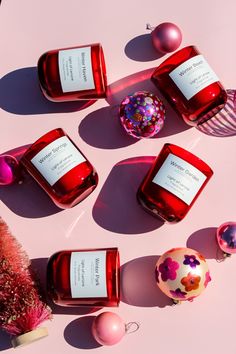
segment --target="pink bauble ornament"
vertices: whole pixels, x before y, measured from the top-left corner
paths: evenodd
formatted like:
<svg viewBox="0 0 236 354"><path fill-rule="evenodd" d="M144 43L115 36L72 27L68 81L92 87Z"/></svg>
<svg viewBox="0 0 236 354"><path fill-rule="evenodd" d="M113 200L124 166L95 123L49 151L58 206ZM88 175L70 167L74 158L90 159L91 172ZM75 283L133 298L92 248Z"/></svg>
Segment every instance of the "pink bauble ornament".
<svg viewBox="0 0 236 354"><path fill-rule="evenodd" d="M211 279L208 266L204 257L198 252L189 248L173 248L162 255L157 261L155 272L157 284L162 291L176 302L184 301L186 300L191 301L204 290Z"/></svg>
<svg viewBox="0 0 236 354"><path fill-rule="evenodd" d="M14 157L10 155L1 155L0 158L0 185L9 185L11 184L19 178L19 164L15 157Z"/></svg>
<svg viewBox="0 0 236 354"><path fill-rule="evenodd" d="M225 223L219 226L217 230L216 235L217 241L219 246L226 256L236 253L236 222L225 222Z"/></svg>
<svg viewBox="0 0 236 354"><path fill-rule="evenodd" d="M153 45L158 52L163 53L169 53L174 51L180 46L182 39L182 34L179 28L179 27L172 23L166 22L157 26L157 27L153 28L149 25L147 25L147 29L151 29L153 33L151 33Z"/></svg>
<svg viewBox="0 0 236 354"><path fill-rule="evenodd" d="M99 344L108 346L113 345L119 342L125 334L126 332L126 327L124 322L117 314L110 312L104 312L100 314L94 319L92 326L92 333L95 339Z"/></svg>
<svg viewBox="0 0 236 354"><path fill-rule="evenodd" d="M122 125L127 133L133 137L140 139L143 138L150 138L155 136L159 133L162 128L164 124L165 116L165 108L162 100L152 93L145 91L138 91L131 95L126 96L121 102L119 111L120 119Z"/></svg>

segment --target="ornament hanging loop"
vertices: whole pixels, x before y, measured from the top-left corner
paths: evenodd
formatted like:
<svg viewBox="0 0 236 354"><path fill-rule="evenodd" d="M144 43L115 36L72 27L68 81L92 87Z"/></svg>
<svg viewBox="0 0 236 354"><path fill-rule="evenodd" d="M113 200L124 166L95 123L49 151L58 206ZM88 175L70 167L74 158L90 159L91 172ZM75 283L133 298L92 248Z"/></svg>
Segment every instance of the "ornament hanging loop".
<svg viewBox="0 0 236 354"><path fill-rule="evenodd" d="M217 248L216 255L216 261L219 263L224 262L226 258L230 256L230 255L222 251L221 249Z"/></svg>
<svg viewBox="0 0 236 354"><path fill-rule="evenodd" d="M135 332L139 330L140 326L140 324L136 322L130 322L126 324L125 325L125 330L126 334L130 334Z"/></svg>
<svg viewBox="0 0 236 354"><path fill-rule="evenodd" d="M147 25L146 23L146 30L148 30L152 31L156 28L152 26L148 23Z"/></svg>

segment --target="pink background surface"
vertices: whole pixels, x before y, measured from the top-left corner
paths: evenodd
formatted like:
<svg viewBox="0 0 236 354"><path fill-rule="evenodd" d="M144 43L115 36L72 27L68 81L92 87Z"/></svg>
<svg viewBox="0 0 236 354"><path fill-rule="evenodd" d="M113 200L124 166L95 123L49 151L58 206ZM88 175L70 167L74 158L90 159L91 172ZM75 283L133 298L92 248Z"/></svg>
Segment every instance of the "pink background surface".
<svg viewBox="0 0 236 354"><path fill-rule="evenodd" d="M26 353L75 353L86 349L101 353L156 353L175 354L219 353L236 354L234 298L236 291L235 273L236 256L222 263L216 262L215 228L225 221L236 221L235 208L235 155L236 145L234 136L221 138L206 135L184 124L169 108L165 126L162 133L157 139L137 141L126 136L117 122L117 105L125 95L139 89L156 90L148 78L153 70L166 56L159 59L147 44L146 22L156 25L165 21L175 22L183 31L183 40L181 47L194 43L208 60L226 88L234 88L236 76L235 18L236 8L235 1L213 2L200 0L196 2L180 1L128 1L122 0L115 2L104 0L89 2L74 0L61 1L3 0L0 14L1 82L0 149L1 153L29 144L51 129L62 126L97 169L100 179L98 187L86 200L72 209L59 212L32 180L22 185L0 189L0 213L40 271L41 277L44 282L46 259L59 249L70 249L119 246L122 268L122 300L118 309L109 309L123 317L126 322L135 321L140 323L139 331L124 338L120 343L112 347L97 347L91 339L88 329L92 317L103 310L90 314L82 309L54 308L54 321L45 323L49 331L49 337L22 349ZM214 176L185 219L177 225L165 225L159 228L156 220L144 212L136 203L135 193L149 165L142 163L142 156L156 156L167 141L188 149L208 163L214 169ZM100 100L87 108L79 110L80 103L63 105L47 102L38 90L35 67L39 56L47 50L96 42L101 42L104 49L111 94L107 100ZM171 307L170 302L156 287L153 277L153 270L158 255L173 247L188 245L202 252L208 259L212 280L205 292L193 302ZM0 350L12 352L7 334L0 333Z"/></svg>

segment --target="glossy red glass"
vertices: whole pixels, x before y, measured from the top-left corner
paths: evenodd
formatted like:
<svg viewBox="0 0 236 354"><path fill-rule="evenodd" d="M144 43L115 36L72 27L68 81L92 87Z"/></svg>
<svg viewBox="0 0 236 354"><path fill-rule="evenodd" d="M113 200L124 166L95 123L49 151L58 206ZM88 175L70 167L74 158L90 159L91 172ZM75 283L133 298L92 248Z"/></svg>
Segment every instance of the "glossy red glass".
<svg viewBox="0 0 236 354"><path fill-rule="evenodd" d="M41 89L46 98L52 101L59 102L67 101L84 100L96 99L106 97L107 80L106 75L106 68L102 46L98 43L88 45L52 50L45 53L39 58L38 65L38 76Z"/></svg>
<svg viewBox="0 0 236 354"><path fill-rule="evenodd" d="M138 190L137 195L138 200L145 210L167 222L174 223L181 221L186 215L213 174L213 172L207 164L193 154L178 146L166 143L147 174Z"/></svg>
<svg viewBox="0 0 236 354"><path fill-rule="evenodd" d="M50 197L57 206L64 209L72 207L88 196L95 188L98 182L98 177L96 171L92 165L78 148L60 127L47 133L30 146L30 147L24 154L20 162Z"/></svg>
<svg viewBox="0 0 236 354"><path fill-rule="evenodd" d="M56 253L49 258L47 269L47 284L48 292L55 304L63 306L85 306L98 307L109 306L114 307L119 305L120 297L120 266L119 253L117 248L109 248L105 249L71 250L60 251Z"/></svg>
<svg viewBox="0 0 236 354"><path fill-rule="evenodd" d="M204 123L222 109L227 99L227 94L216 75L210 67L204 58L194 46L188 46L178 51L169 57L161 64L157 67L152 76L152 80L173 107L182 117L187 124L194 126Z"/></svg>

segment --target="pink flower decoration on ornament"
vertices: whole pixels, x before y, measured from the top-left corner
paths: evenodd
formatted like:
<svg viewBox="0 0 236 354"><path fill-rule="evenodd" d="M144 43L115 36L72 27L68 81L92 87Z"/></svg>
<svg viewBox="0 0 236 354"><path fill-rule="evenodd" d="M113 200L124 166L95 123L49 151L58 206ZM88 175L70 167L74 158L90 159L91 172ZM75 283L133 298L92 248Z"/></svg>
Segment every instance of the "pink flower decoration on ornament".
<svg viewBox="0 0 236 354"><path fill-rule="evenodd" d="M210 273L208 272L210 271L206 272L204 285L206 288L208 284L211 280Z"/></svg>
<svg viewBox="0 0 236 354"><path fill-rule="evenodd" d="M187 300L190 302L191 302L197 297L195 296L191 296L193 297L189 297Z"/></svg>
<svg viewBox="0 0 236 354"><path fill-rule="evenodd" d="M175 261L171 260L173 259L169 257L165 259L163 263L160 264L159 269L160 274L161 272L161 277L162 281L167 281L168 279L173 280L175 280L177 276L176 270L179 268L179 264Z"/></svg>

